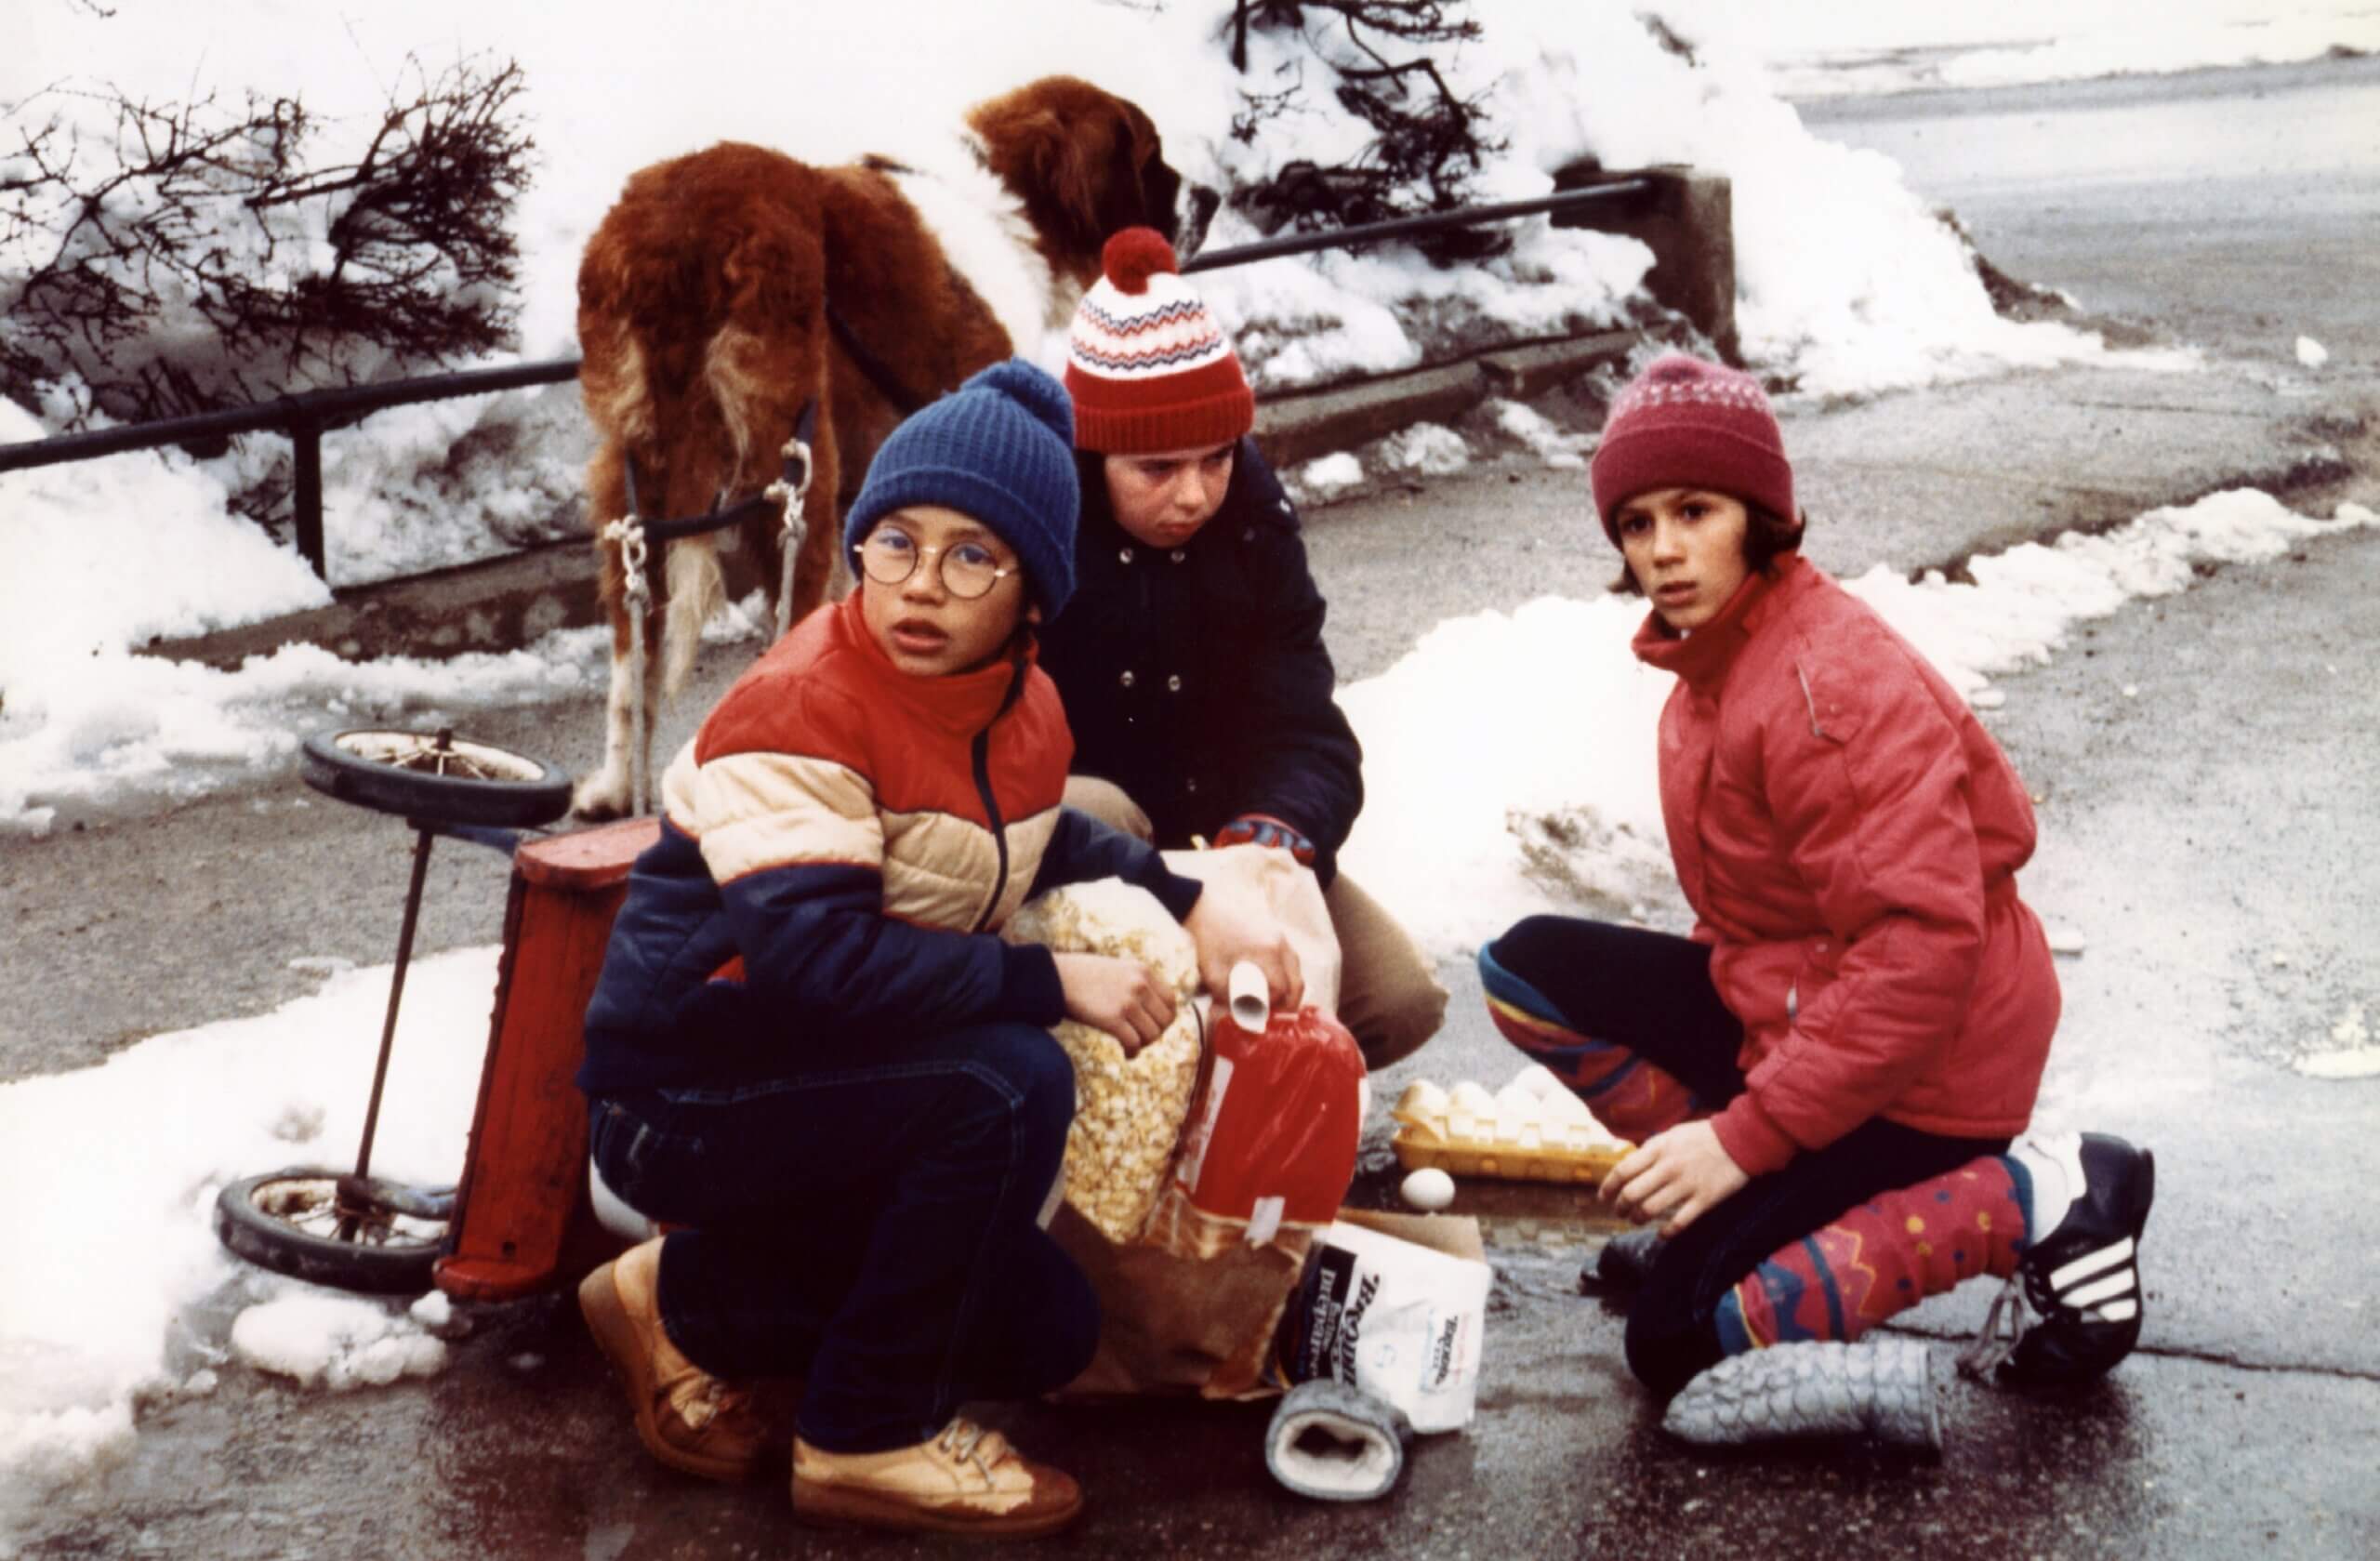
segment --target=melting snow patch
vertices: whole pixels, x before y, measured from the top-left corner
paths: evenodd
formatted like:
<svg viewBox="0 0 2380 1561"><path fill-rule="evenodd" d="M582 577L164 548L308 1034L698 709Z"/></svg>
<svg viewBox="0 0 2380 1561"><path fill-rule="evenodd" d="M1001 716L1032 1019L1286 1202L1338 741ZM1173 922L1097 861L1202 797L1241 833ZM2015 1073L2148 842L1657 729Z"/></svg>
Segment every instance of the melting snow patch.
<svg viewBox="0 0 2380 1561"><path fill-rule="evenodd" d="M1461 470L1470 464L1470 452L1463 439L1452 430L1438 424L1421 421L1380 441L1379 452L1382 463L1391 470L1430 476L1447 475Z"/></svg>
<svg viewBox="0 0 2380 1561"><path fill-rule="evenodd" d="M2335 1048L2300 1057L2294 1065L2302 1075L2325 1079L2347 1079L2380 1076L2380 1045L2373 1044L2362 1003L2352 1004L2328 1034Z"/></svg>
<svg viewBox="0 0 2380 1561"><path fill-rule="evenodd" d="M1594 434L1567 432L1525 403L1499 400L1488 404L1499 430L1527 446L1544 465L1554 469L1574 470L1582 468L1598 439Z"/></svg>
<svg viewBox="0 0 2380 1561"><path fill-rule="evenodd" d="M2380 1046L2364 1046L2359 1048L2313 1053L2299 1059L2294 1065L2297 1071L2308 1077L2334 1080L2380 1077Z"/></svg>
<svg viewBox="0 0 2380 1561"><path fill-rule="evenodd" d="M1354 488L1363 481L1363 467L1355 456L1346 452L1339 452L1309 462L1298 468L1284 480L1293 498L1302 503L1324 503Z"/></svg>
<svg viewBox="0 0 2380 1561"><path fill-rule="evenodd" d="M2069 534L2049 546L2029 543L1968 562L1975 585L1952 584L1937 571L1913 583L1882 564L1846 584L1930 658L1951 684L1972 700L1988 686L1990 675L2047 661L2073 623L2108 615L2133 599L2174 595L2189 588L2200 562L2247 563L2278 558L2307 540L2374 524L2380 518L2362 505L2342 504L2329 521L2298 514L2260 490L2236 488L2207 496L2188 507L2153 509L2112 531L2094 536ZM2123 697L2138 697L2138 685L2125 685Z"/></svg>
<svg viewBox="0 0 2380 1561"><path fill-rule="evenodd" d="M2311 337L2300 335L2296 339L2294 349L2296 358L2300 364L2308 368L2320 368L2328 362L2330 354L2324 346Z"/></svg>
<svg viewBox="0 0 2380 1561"><path fill-rule="evenodd" d="M741 599L725 602L719 613L705 624L700 635L703 644L715 645L774 638L774 612L765 591L756 589Z"/></svg>
<svg viewBox="0 0 2380 1561"><path fill-rule="evenodd" d="M382 1303L353 1298L299 1292L245 1309L231 1325L231 1343L240 1357L261 1369L288 1376L308 1386L324 1385L337 1392L364 1385L385 1385L404 1377L431 1375L445 1364L447 1346L407 1319L391 1316Z"/></svg>

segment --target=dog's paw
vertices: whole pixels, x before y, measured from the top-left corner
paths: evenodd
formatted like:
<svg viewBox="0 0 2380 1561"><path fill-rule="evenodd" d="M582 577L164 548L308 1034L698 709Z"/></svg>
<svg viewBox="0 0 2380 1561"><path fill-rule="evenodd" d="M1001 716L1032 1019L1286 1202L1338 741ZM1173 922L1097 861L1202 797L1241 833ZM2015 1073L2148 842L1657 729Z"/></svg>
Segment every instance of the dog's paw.
<svg viewBox="0 0 2380 1561"><path fill-rule="evenodd" d="M583 779L573 790L573 814L580 819L590 822L601 822L626 816L629 810L628 786L625 775L604 771Z"/></svg>

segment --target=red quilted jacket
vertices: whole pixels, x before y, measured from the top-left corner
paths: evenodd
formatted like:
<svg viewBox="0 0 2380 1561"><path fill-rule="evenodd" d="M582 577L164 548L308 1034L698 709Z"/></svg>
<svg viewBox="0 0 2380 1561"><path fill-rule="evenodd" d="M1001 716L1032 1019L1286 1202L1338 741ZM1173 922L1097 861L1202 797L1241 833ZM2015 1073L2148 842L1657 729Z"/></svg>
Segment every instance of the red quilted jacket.
<svg viewBox="0 0 2380 1561"><path fill-rule="evenodd" d="M1944 1136L2009 1137L2028 1125L2061 1001L2045 935L2014 882L2036 840L2031 807L2013 767L1962 699L1916 651L1816 566L1787 553L1770 577L1755 574L1718 619L1683 639L1651 615L1633 643L1639 658L1679 675L1659 724L1659 784L1672 853L1721 999L1743 1025L1747 1091L1713 1118L1723 1146L1748 1174L1768 1172L1877 1116Z"/></svg>

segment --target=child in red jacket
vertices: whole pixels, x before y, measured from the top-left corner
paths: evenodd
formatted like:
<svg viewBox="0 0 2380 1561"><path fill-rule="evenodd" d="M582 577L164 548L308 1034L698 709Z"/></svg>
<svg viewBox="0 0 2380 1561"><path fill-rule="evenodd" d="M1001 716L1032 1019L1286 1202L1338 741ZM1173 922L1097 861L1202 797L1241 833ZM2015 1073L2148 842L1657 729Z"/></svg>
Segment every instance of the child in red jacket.
<svg viewBox="0 0 2380 1561"><path fill-rule="evenodd" d="M2006 759L1954 691L1871 611L1800 556L1791 471L1766 396L1750 377L1676 354L1652 364L1617 400L1590 472L1597 510L1626 562L1623 586L1651 599L1635 654L1679 678L1659 723L1659 787L1673 861L1697 922L1691 939L1562 917L1529 918L1480 952L1494 1020L1510 1039L1565 1076L1607 1127L1641 1144L1605 1181L1603 1197L1656 1233L1606 1249L1606 1273L1642 1278L1626 1333L1631 1368L1671 1402L1671 1429L1700 1440L1837 1429L1933 1437L1922 1349L1860 1353L1845 1346L1873 1324L1973 1275L2019 1281L2039 1320L1993 1362L2017 1381L2076 1382L2104 1374L2134 1346L2142 1321L2135 1250L2154 1191L2149 1155L2096 1133L2010 1142L2027 1128L2060 1004L2046 938L2015 882L2035 842L2029 798Z"/></svg>
<svg viewBox="0 0 2380 1561"><path fill-rule="evenodd" d="M630 1207L675 1229L589 1274L579 1299L595 1339L624 1376L641 1440L663 1462L707 1478L741 1479L756 1470L765 1438L748 1389L754 1377L804 1378L791 1469L796 1516L874 1527L1010 1536L1050 1532L1079 1511L1076 1483L957 1412L968 1400L1029 1397L1063 1385L1089 1363L1100 1325L1090 1285L1035 1219L1057 1176L1076 1101L1073 1069L1048 1028L1065 1016L1105 1029L1132 1052L1172 1020L1171 993L1137 962L1003 944L996 931L1033 892L1112 875L1146 887L1189 929L1209 983L1250 957L1290 1004L1300 992L1284 938L1167 869L1153 849L1060 805L1073 747L1054 687L1037 666L1031 628L1071 594L1077 494L1067 397L1050 375L1013 360L986 369L898 428L878 453L845 525L858 591L809 615L736 681L668 770L661 837L635 864L588 1016L580 1087L589 1095L592 1153L604 1180Z"/></svg>

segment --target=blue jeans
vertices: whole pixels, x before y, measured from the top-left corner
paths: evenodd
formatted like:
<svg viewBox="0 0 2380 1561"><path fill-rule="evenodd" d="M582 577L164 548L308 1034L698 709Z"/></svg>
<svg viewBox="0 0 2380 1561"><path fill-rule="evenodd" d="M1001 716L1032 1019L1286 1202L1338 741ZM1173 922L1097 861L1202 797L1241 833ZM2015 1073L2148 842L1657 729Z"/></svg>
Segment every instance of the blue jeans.
<svg viewBox="0 0 2380 1561"><path fill-rule="evenodd" d="M938 1433L963 1401L1029 1396L1061 1386L1087 1367L1099 1337L1098 1305L1085 1278L1035 1221L1059 1171L1076 1098L1071 1061L1044 1029L999 1023L871 1047L845 1046L805 1052L787 1077L731 1088L629 1091L591 1101L591 1149L607 1183L630 1206L674 1229L662 1248L659 1301L668 1337L701 1368L720 1377L805 1376L798 1430L824 1450L866 1453L916 1444Z"/></svg>

